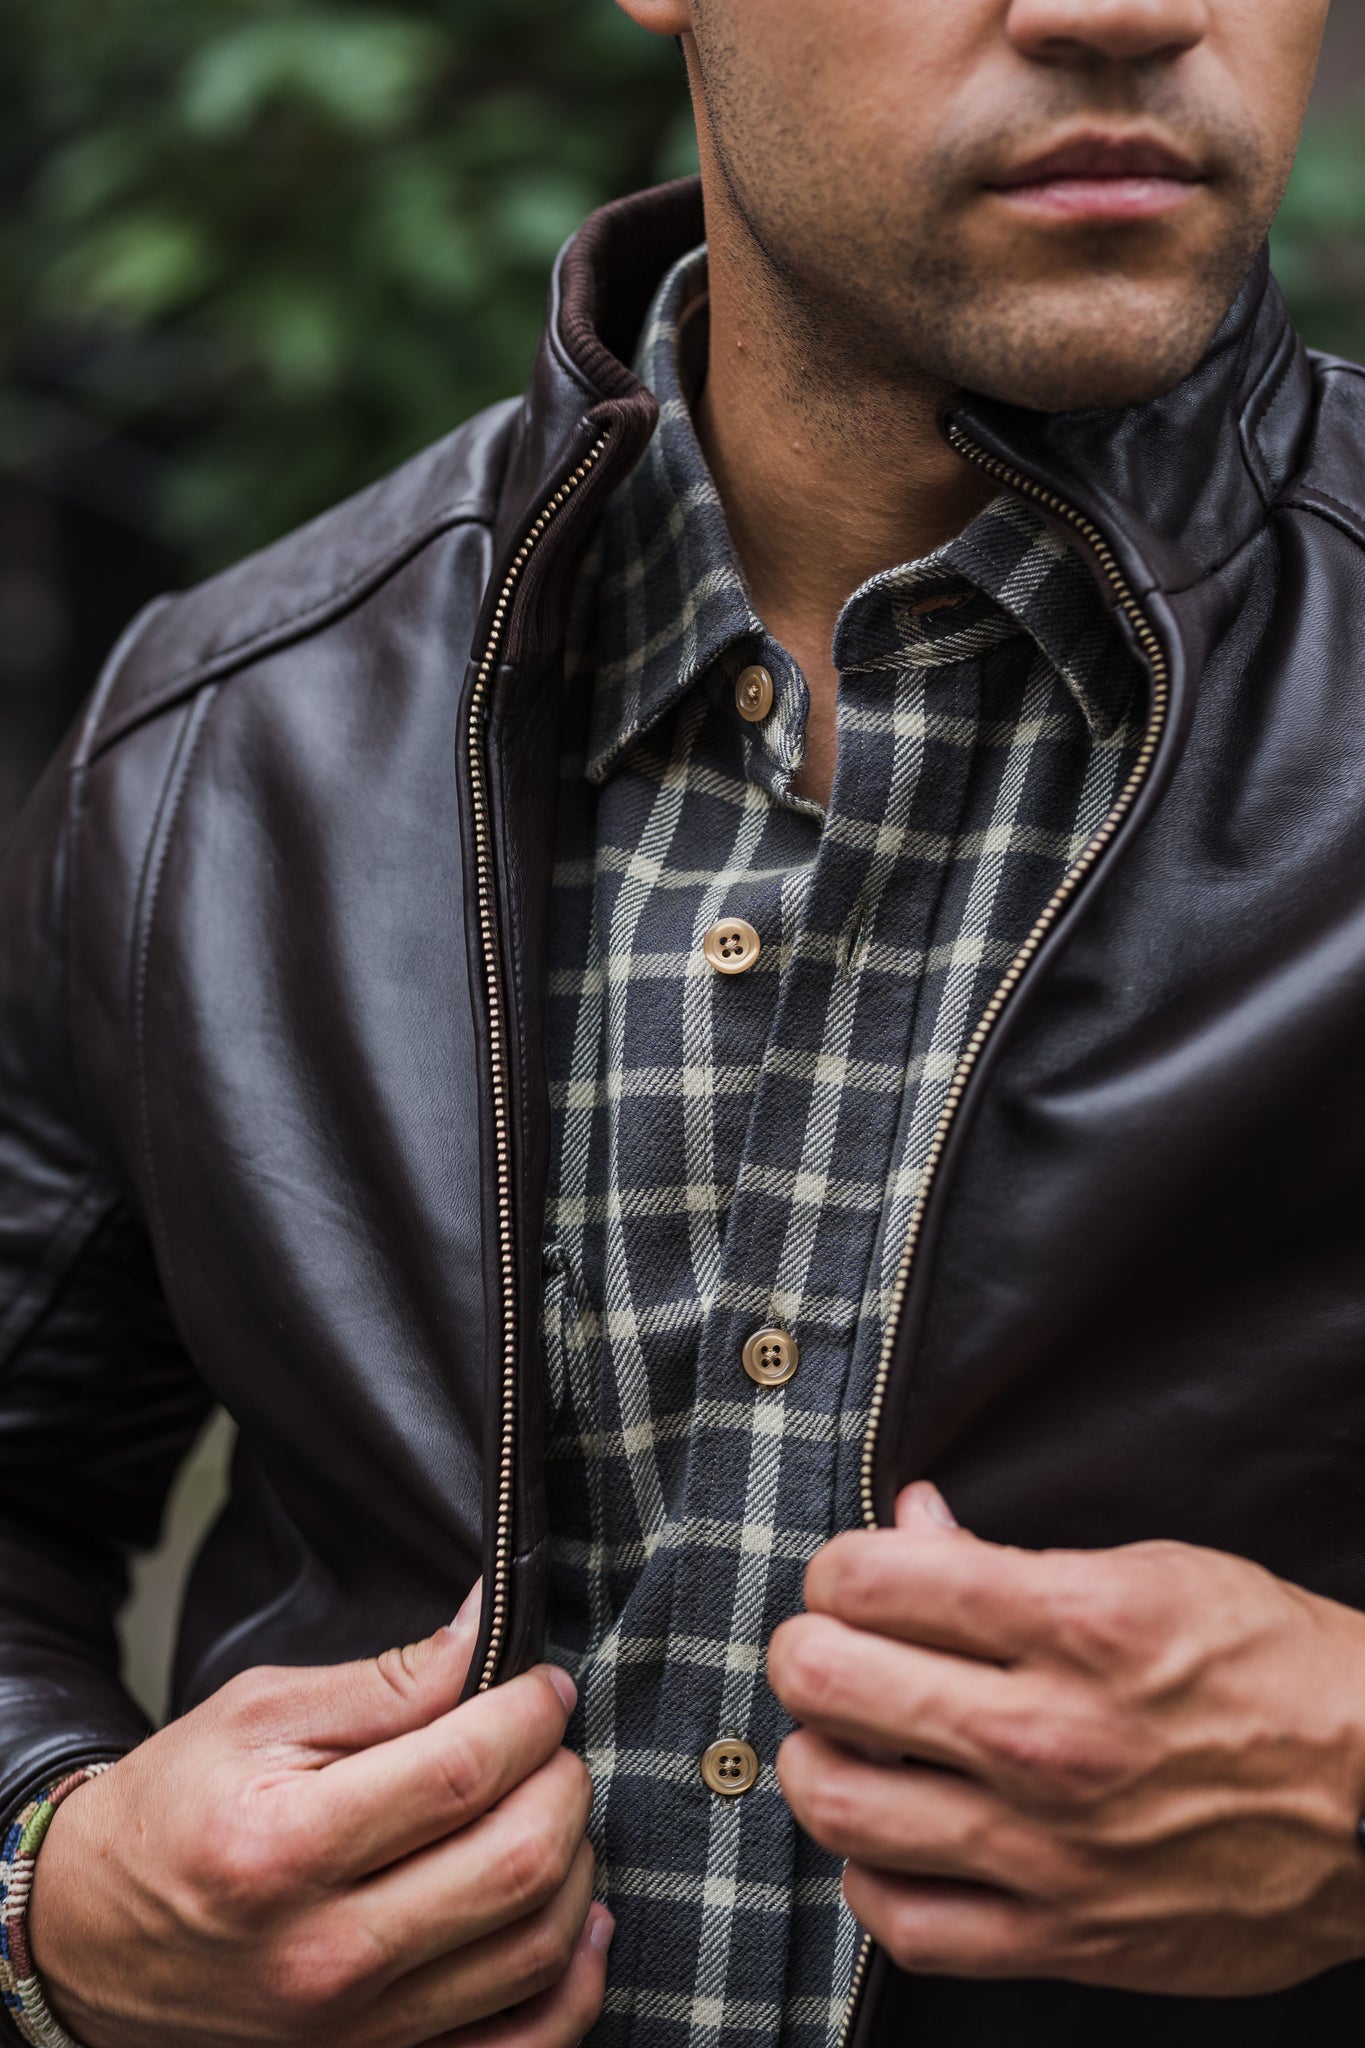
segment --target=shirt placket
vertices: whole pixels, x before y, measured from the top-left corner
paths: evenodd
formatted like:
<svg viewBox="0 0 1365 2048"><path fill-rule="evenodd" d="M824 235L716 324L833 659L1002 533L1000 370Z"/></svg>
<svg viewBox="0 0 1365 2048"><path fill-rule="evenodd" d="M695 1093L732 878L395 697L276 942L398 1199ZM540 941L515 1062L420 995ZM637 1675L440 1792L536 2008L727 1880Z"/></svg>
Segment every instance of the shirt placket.
<svg viewBox="0 0 1365 2048"><path fill-rule="evenodd" d="M722 1456L706 1428L696 1431L685 1473L669 1627L672 1639L712 1639L726 1650L715 1672L665 1666L656 1722L657 1746L678 1756L680 1797L707 1804L705 1871L691 2044L728 2048L730 2015L781 2019L796 1835L772 1766L788 1723L766 1686L762 1656L776 1622L799 1609L804 1563L847 1515L835 1492L840 1440L857 1412L848 1395L860 1318L875 1296L874 1256L880 1204L894 1146L904 1062L913 1026L913 987L903 981L888 1003L880 928L889 923L905 959L927 946L937 893L932 865L912 855L917 840L938 843L956 820L966 765L960 750L924 777L925 720L914 712L918 678L851 674L840 685L838 784L812 859L778 887L734 884L717 923L744 921L782 957L776 1012L767 1037L697 1353L698 1414L741 1411ZM713 1046L726 1045L732 976L720 969L692 984ZM911 715L894 720L889 700L899 691ZM763 772L763 736L755 736L753 766ZM733 1768L728 1786L716 1780L717 1759Z"/></svg>

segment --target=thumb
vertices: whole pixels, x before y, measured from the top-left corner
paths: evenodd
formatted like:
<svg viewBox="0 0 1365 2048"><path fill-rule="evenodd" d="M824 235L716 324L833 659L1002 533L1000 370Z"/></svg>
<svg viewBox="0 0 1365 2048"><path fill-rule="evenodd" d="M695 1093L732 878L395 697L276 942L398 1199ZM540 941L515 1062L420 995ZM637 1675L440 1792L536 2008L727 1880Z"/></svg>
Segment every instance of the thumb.
<svg viewBox="0 0 1365 2048"><path fill-rule="evenodd" d="M343 1752L363 1749L424 1726L460 1703L478 1638L482 1581L477 1581L452 1621L418 1641L351 1662L297 1673L293 1701L301 1725L292 1731L309 1745Z"/></svg>
<svg viewBox="0 0 1365 2048"><path fill-rule="evenodd" d="M379 1677L402 1699L412 1694L417 1704L424 1704L426 1695L436 1695L438 1712L457 1702L465 1685L478 1638L482 1596L482 1578L478 1578L466 1596L454 1618L427 1637L402 1648L386 1651L373 1661ZM430 1717L422 1713L414 1726ZM454 1699L444 1697L454 1689Z"/></svg>
<svg viewBox="0 0 1365 2048"><path fill-rule="evenodd" d="M907 1487L898 1495L895 1506L895 1525L897 1529L926 1534L932 1531L939 1533L956 1531L960 1526L943 1496L931 1481L920 1480Z"/></svg>

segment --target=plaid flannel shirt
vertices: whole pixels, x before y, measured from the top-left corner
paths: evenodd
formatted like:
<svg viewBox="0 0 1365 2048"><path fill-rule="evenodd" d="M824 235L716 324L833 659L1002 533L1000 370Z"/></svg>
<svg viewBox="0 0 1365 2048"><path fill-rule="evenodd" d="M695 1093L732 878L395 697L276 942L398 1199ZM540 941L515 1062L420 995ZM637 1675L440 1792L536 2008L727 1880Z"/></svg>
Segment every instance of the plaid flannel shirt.
<svg viewBox="0 0 1365 2048"><path fill-rule="evenodd" d="M835 1531L858 1523L858 1466L891 1287L934 1126L966 1038L1046 899L1111 807L1138 744L1139 675L1090 570L1029 506L1002 497L936 555L877 576L850 597L836 625L838 771L828 812L792 794L809 700L803 677L754 612L691 421L680 365L680 325L705 307L705 249L678 264L656 296L635 367L662 403L651 447L607 507L581 572L567 659L568 712L554 878L548 1044L554 1125L542 1316L550 1405L551 1651L577 1675L581 1698L569 1735L592 1769L600 1890L618 1917L604 2015L590 2039L603 2048L740 2048L756 2042L822 2048L839 2037L859 1936L841 1901L839 1863L801 1834L779 1794L772 1759L790 1725L764 1681L765 1647L777 1623L800 1608L804 1564ZM707 1790L698 1758L717 1737L744 1737L761 1759L757 1784L737 1799ZM800 1368L785 1387L758 1387L740 1369L745 1339L770 1323L798 1340ZM703 956L702 937L721 916L747 919L762 941L750 972L720 976ZM736 711L735 676L756 661L775 679L773 710L754 725Z"/></svg>

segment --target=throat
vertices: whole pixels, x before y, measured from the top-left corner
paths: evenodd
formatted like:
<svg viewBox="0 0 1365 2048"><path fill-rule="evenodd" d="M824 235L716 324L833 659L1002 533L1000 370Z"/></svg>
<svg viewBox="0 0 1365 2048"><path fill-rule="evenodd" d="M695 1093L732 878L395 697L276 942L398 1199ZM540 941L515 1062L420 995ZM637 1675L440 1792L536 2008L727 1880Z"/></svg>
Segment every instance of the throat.
<svg viewBox="0 0 1365 2048"><path fill-rule="evenodd" d="M776 637L786 646L800 668L809 688L809 705L802 762L792 781L793 793L828 810L831 801L837 763L837 726L838 676L830 656L828 639L822 642L812 636L807 644L774 628Z"/></svg>

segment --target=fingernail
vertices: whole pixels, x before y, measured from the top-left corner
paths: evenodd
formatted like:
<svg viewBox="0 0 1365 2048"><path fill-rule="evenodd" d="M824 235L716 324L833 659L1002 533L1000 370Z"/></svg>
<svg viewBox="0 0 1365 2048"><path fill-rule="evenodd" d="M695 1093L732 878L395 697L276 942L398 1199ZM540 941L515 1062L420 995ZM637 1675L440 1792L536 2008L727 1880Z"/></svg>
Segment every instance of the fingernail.
<svg viewBox="0 0 1365 2048"><path fill-rule="evenodd" d="M448 1625L452 1633L461 1634L472 1629L477 1625L481 1601L482 1579L476 1580L453 1619Z"/></svg>
<svg viewBox="0 0 1365 2048"><path fill-rule="evenodd" d="M588 1939L591 1945L599 1954L606 1955L610 1948L615 1931L616 1922L607 1908L596 1905L590 1919Z"/></svg>
<svg viewBox="0 0 1365 2048"><path fill-rule="evenodd" d="M896 1512L896 1526L906 1528L916 1523L930 1522L940 1527L956 1529L959 1525L947 1503L935 1485L927 1480L918 1480L907 1486L897 1497Z"/></svg>
<svg viewBox="0 0 1365 2048"><path fill-rule="evenodd" d="M923 1482L923 1505L926 1515L941 1526L949 1528L960 1527L945 1498L931 1482Z"/></svg>
<svg viewBox="0 0 1365 2048"><path fill-rule="evenodd" d="M545 1670L548 1678L568 1713L572 1714L577 1702L577 1690L574 1682L567 1672L553 1665L546 1665Z"/></svg>

